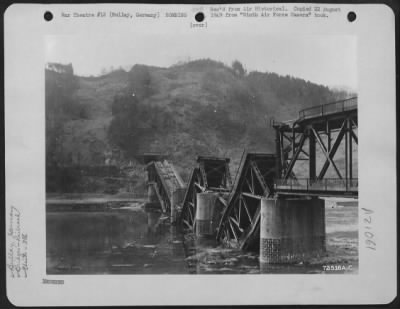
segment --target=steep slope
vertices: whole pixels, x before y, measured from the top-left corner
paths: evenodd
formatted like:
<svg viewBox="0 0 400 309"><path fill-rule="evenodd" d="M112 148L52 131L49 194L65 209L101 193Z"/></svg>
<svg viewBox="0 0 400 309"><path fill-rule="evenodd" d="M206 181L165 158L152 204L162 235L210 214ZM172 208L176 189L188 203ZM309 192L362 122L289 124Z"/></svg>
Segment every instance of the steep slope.
<svg viewBox="0 0 400 309"><path fill-rule="evenodd" d="M197 60L185 64L164 68L136 65L128 72L120 70L98 77L78 77L71 74L71 70L56 70L52 68L46 69L46 92L47 134L46 138L48 170L55 165L71 166L114 165L121 167L135 164L135 158L143 152L160 152L169 154L171 160L185 179L194 163L195 157L201 155L226 156L231 158L233 175L235 173L243 150L274 152L274 133L269 124L271 119L286 120L296 118L299 110L306 107L322 104L349 96L344 92L332 91L325 87L288 76L284 77L273 73L252 72L248 74L211 60ZM142 177L143 171L133 171L138 177Z"/></svg>

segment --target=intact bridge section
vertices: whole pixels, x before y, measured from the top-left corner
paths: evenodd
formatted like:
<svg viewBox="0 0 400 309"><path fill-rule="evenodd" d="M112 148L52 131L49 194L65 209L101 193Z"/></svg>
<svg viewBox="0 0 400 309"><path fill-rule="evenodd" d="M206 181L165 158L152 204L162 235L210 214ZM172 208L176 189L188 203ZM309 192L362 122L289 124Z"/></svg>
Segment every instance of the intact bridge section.
<svg viewBox="0 0 400 309"><path fill-rule="evenodd" d="M278 177L275 181L275 187L278 194L314 196L358 197L357 158L353 158L358 146L358 136L357 97L311 108L300 111L298 120L282 123L273 123L276 133L276 146ZM300 172L295 172L296 167Z"/></svg>

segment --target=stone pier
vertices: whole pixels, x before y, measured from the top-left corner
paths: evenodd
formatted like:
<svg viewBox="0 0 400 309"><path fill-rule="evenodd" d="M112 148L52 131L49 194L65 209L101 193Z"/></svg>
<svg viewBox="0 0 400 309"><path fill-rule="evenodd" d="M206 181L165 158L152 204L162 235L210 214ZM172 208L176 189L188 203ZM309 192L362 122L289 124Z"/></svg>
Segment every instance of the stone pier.
<svg viewBox="0 0 400 309"><path fill-rule="evenodd" d="M287 199L283 198L273 199L266 198L261 200L260 244L260 261L266 263L287 263L301 261L313 256L317 256L325 251L325 209L324 200L316 198L299 198Z"/></svg>

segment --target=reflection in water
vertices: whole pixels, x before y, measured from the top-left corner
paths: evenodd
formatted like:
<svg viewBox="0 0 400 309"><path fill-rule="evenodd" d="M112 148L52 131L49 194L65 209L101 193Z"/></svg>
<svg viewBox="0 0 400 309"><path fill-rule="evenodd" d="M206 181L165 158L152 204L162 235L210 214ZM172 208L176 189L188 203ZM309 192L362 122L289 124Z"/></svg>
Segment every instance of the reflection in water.
<svg viewBox="0 0 400 309"><path fill-rule="evenodd" d="M135 211L127 210L112 210L104 212L47 212L47 273L187 273L184 254L173 249L170 243L174 241L170 232L170 228L161 217L160 212L145 212L137 208Z"/></svg>
<svg viewBox="0 0 400 309"><path fill-rule="evenodd" d="M136 208L112 209L100 212L68 211L60 212L47 212L46 224L47 232L47 274L188 274L228 274L239 273L243 274L270 273L322 273L321 263L317 264L277 265L260 265L257 252L244 252L219 246L214 239L201 238L197 239L191 234L183 235L179 229L169 224L168 218L156 210ZM353 263L356 270L358 236L345 231L341 231L336 227L327 241L329 247L327 254L343 254L345 263ZM338 251L335 246L339 243L342 251ZM327 217L327 223L333 220ZM353 259L348 259L346 255L350 255ZM338 225L336 221L331 223ZM347 245L343 246L343 240Z"/></svg>
<svg viewBox="0 0 400 309"><path fill-rule="evenodd" d="M153 235L155 240L158 233L159 235L161 231L160 225L161 221L160 223L161 212L153 211L147 211L147 234L149 235L149 239Z"/></svg>

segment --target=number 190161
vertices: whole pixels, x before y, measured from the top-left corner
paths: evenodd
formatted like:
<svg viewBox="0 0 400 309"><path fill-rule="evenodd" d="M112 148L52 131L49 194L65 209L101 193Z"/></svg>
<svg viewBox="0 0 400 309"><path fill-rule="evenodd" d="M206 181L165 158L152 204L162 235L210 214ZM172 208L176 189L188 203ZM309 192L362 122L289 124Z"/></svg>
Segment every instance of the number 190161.
<svg viewBox="0 0 400 309"><path fill-rule="evenodd" d="M375 236L373 232L373 226L372 228L373 221L373 217L372 217L374 212L372 210L364 208L361 208L364 213L363 224L363 233L365 237L365 244L366 248L372 250L376 250L376 247Z"/></svg>

